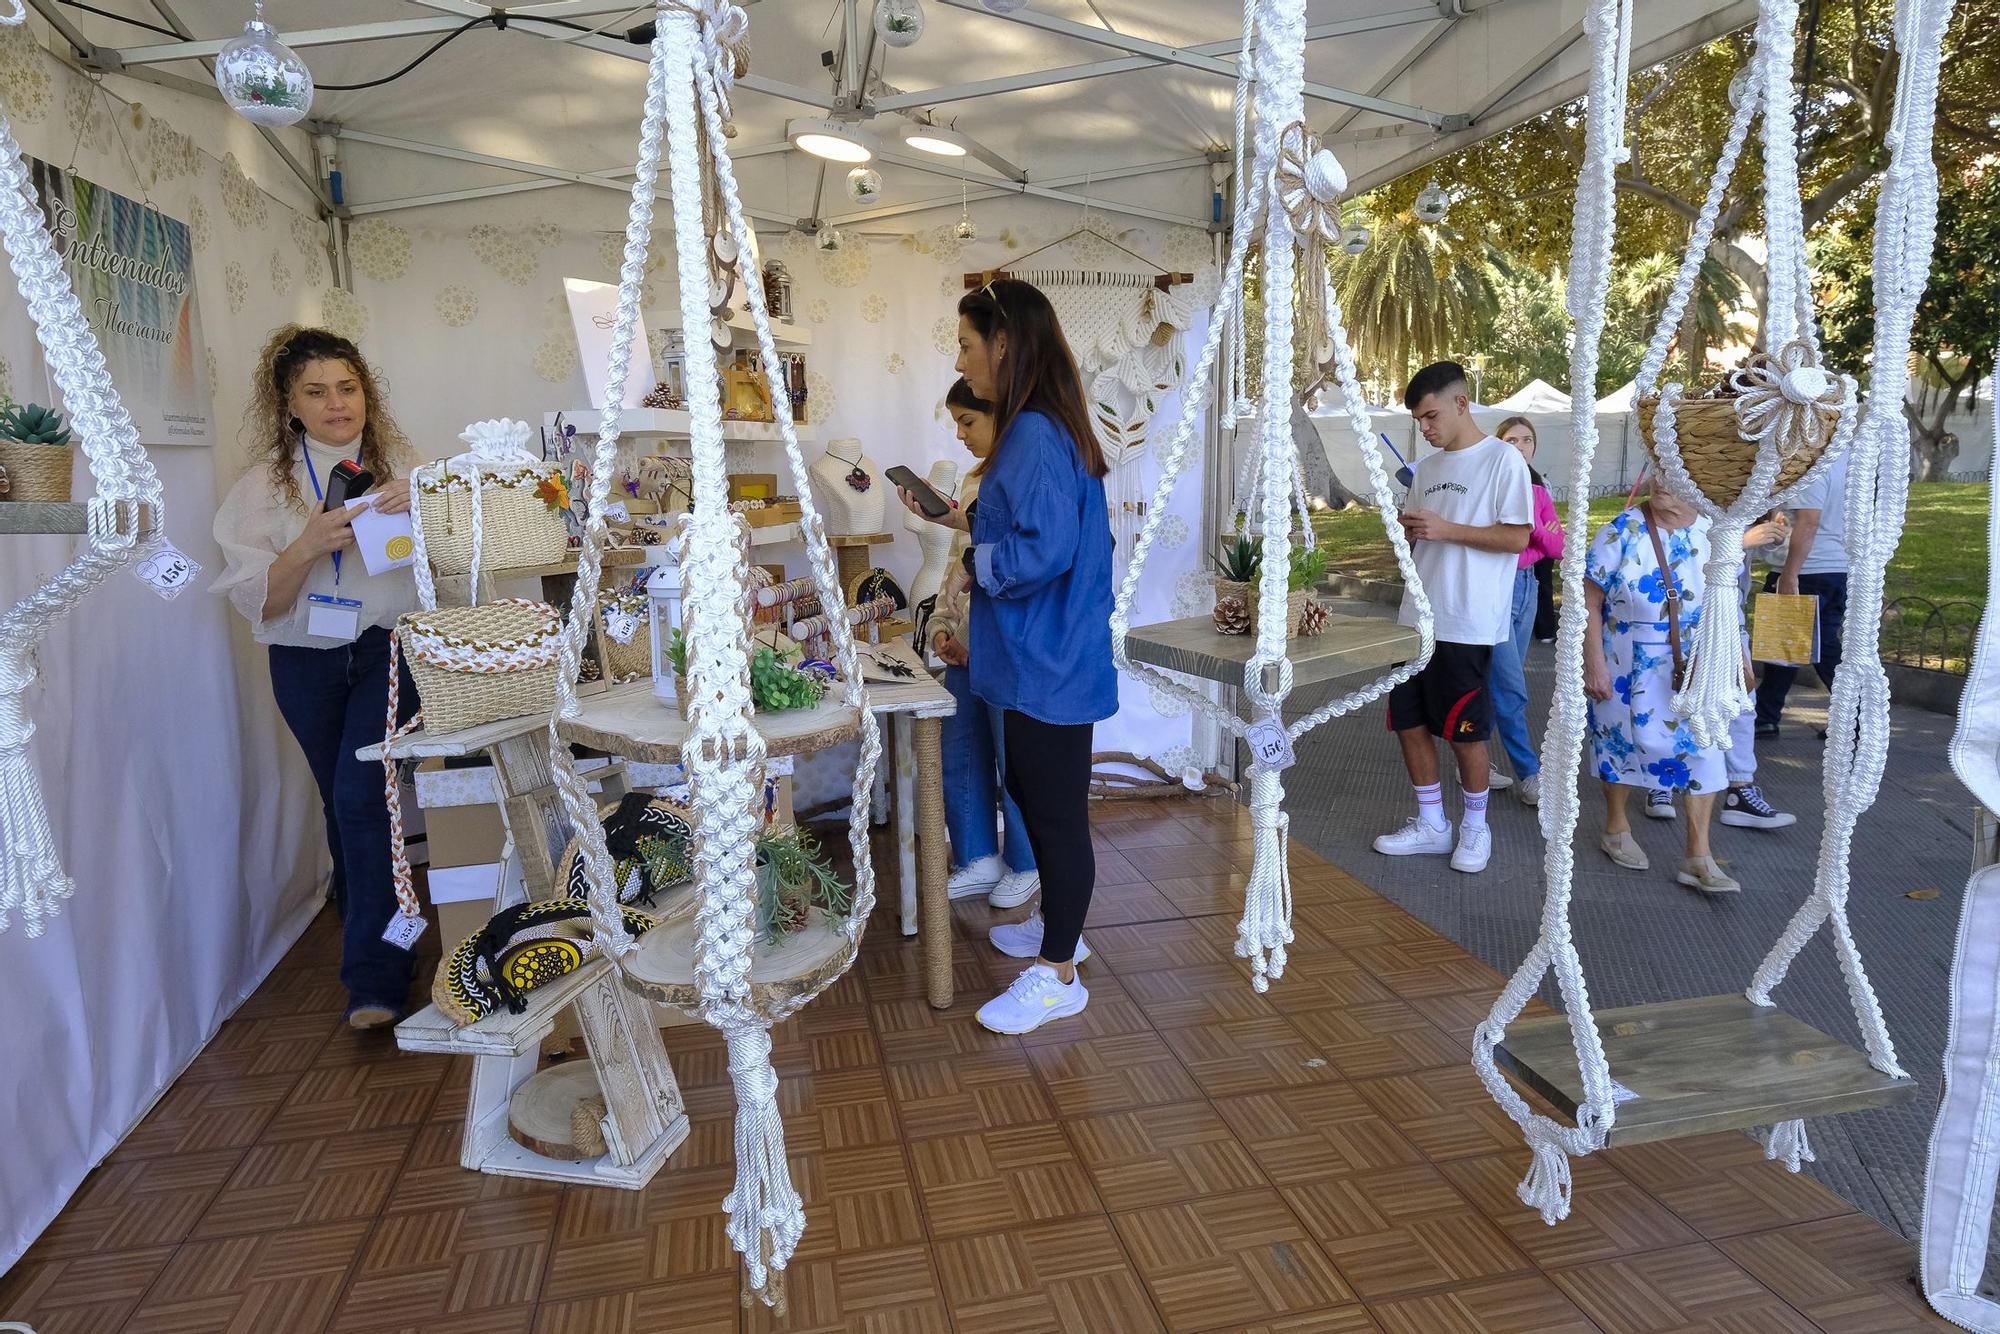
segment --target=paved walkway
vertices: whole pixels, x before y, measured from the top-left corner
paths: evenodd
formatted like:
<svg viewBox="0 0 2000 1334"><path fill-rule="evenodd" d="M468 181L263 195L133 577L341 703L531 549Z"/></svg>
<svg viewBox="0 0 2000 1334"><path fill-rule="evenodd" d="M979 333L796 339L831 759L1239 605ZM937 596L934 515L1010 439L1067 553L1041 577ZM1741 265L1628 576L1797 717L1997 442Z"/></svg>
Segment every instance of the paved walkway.
<svg viewBox="0 0 2000 1334"><path fill-rule="evenodd" d="M1929 1129L1938 1098L1948 1005L1947 980L1962 890L1970 865L1971 800L1949 771L1946 755L1953 719L1900 706L1894 710L1892 751L1882 794L1858 833L1850 909L1855 933L1898 1045L1898 1058L1922 1085L1918 1100L1902 1107L1814 1121L1809 1132L1819 1159L1813 1174L1871 1215L1912 1238L1918 1227ZM1813 726L1824 722L1826 695L1796 688L1782 739L1760 746L1760 779L1771 802L1800 816L1797 825L1779 832L1716 828L1716 855L1745 886L1744 894L1708 900L1674 885L1666 871L1681 846L1682 826L1636 818L1636 836L1652 858L1655 871L1635 874L1612 866L1596 849L1603 809L1593 782L1585 793L1572 915L1594 1006L1605 1007L1741 990L1808 890L1821 832L1820 753ZM1389 859L1372 852L1371 839L1407 820L1412 802L1402 767L1377 707L1331 724L1305 741L1287 787L1294 836L1499 970L1511 971L1532 944L1541 903L1541 843L1533 814L1507 793L1493 802L1494 856L1484 875L1456 875L1439 859ZM1778 994L1780 1004L1817 1026L1853 1041L1856 1029L1831 948L1822 934L1807 950ZM1535 732L1539 737L1553 683L1553 646L1535 645L1528 666ZM1361 603L1342 603L1341 611L1382 613ZM1934 899L1906 897L1924 888L1941 891ZM1320 702L1301 691L1302 708Z"/></svg>

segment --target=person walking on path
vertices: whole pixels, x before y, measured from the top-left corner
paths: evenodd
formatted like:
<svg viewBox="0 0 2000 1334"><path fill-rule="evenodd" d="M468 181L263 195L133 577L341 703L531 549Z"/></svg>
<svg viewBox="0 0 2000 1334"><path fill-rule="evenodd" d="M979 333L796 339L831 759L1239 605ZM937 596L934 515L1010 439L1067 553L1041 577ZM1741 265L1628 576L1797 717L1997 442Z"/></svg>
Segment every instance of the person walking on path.
<svg viewBox="0 0 2000 1334"><path fill-rule="evenodd" d="M1782 564L1767 577L1765 591L1813 596L1818 599L1818 658L1812 666L1820 679L1831 691L1841 658L1849 559L1845 545L1845 494L1848 461L1842 455L1801 495L1790 513L1791 533ZM1799 669L1787 664L1767 663L1756 693L1755 735L1766 738L1779 738L1782 712ZM1824 740L1824 728L1817 733Z"/></svg>

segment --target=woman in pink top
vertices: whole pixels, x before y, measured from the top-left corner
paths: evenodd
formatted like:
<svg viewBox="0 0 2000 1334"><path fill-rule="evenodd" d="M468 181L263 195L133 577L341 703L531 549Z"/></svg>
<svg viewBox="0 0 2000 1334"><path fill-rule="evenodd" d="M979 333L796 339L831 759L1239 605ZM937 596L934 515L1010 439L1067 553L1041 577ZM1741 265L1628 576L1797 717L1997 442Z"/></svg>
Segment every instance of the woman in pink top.
<svg viewBox="0 0 2000 1334"><path fill-rule="evenodd" d="M1524 669L1525 655L1531 638L1537 610L1538 586L1535 565L1543 559L1561 559L1564 543L1562 525L1544 481L1531 467L1537 443L1534 427L1525 416L1511 416L1500 424L1497 436L1517 448L1529 462L1533 489L1534 517L1528 547L1521 553L1513 587L1509 637L1494 646L1488 675L1496 729L1518 780L1514 788L1524 804L1534 806L1539 804L1539 756L1528 730L1528 700Z"/></svg>

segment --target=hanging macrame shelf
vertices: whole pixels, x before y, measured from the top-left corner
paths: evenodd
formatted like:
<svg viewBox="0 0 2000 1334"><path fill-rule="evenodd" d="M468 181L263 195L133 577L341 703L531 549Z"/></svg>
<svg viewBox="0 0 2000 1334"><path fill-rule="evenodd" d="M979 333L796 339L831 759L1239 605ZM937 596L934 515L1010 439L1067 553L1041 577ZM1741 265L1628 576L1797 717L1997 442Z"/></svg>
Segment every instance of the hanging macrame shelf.
<svg viewBox="0 0 2000 1334"><path fill-rule="evenodd" d="M1329 613L1322 634L1289 640L1285 652L1293 667L1293 688L1354 676L1376 674L1389 667L1415 658L1421 640L1417 630L1384 618ZM1255 634L1227 635L1216 630L1211 616L1204 615L1133 628L1127 633L1126 648L1130 659L1163 669L1239 687L1244 682L1244 668L1257 649ZM1276 668L1265 668L1265 689L1275 691L1278 685Z"/></svg>
<svg viewBox="0 0 2000 1334"><path fill-rule="evenodd" d="M759 939L752 948L749 977L753 1004L784 1009L823 987L847 967L846 943L834 920L815 908L800 927L775 944ZM625 961L625 985L647 999L695 1014L701 1000L695 977L695 957L700 935L698 918L691 912L661 923L646 934Z"/></svg>
<svg viewBox="0 0 2000 1334"><path fill-rule="evenodd" d="M48 502L9 501L0 503L0 535L59 534L83 535L88 532L88 505L82 502ZM150 509L144 509L140 522L142 532L154 526L154 515Z"/></svg>
<svg viewBox="0 0 2000 1334"><path fill-rule="evenodd" d="M1608 1145L1640 1144L1893 1105L1915 1097L1916 1081L1876 1071L1863 1052L1774 1007L1755 1005L1740 994L1704 997L1596 1011L1594 1017L1614 1079L1615 1122L1606 1139ZM1500 1067L1573 1121L1585 1098L1566 1015L1516 1021L1495 1053Z"/></svg>
<svg viewBox="0 0 2000 1334"><path fill-rule="evenodd" d="M566 740L632 760L649 763L681 763L682 748L693 727L655 697L650 681L613 689L583 701L579 717L559 721L559 731ZM765 742L767 757L789 756L821 750L854 738L860 730L860 711L831 694L815 708L752 714L750 722Z"/></svg>

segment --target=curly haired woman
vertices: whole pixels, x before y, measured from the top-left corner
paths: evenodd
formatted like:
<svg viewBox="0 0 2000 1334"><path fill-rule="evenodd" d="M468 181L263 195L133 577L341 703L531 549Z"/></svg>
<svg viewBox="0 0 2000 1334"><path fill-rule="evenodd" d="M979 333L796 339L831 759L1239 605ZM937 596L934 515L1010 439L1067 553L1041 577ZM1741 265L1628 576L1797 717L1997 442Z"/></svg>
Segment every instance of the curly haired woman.
<svg viewBox="0 0 2000 1334"><path fill-rule="evenodd" d="M323 330L288 325L272 335L259 360L247 424L257 464L234 485L214 519L214 535L228 562L212 591L226 595L269 651L272 687L279 710L307 758L321 798L333 866L332 889L343 927L341 979L348 992L347 1022L359 1029L391 1024L403 1009L412 974L410 954L382 938L396 904L390 862L390 833L380 767L356 759L356 750L381 739L387 706L390 633L398 617L416 606L413 577L406 569L371 576L355 554L351 509L322 505L331 472L347 459L374 475L373 506L384 514L408 512L411 448L391 417L371 368L352 341ZM406 717L415 710L416 695L405 668L399 700Z"/></svg>

